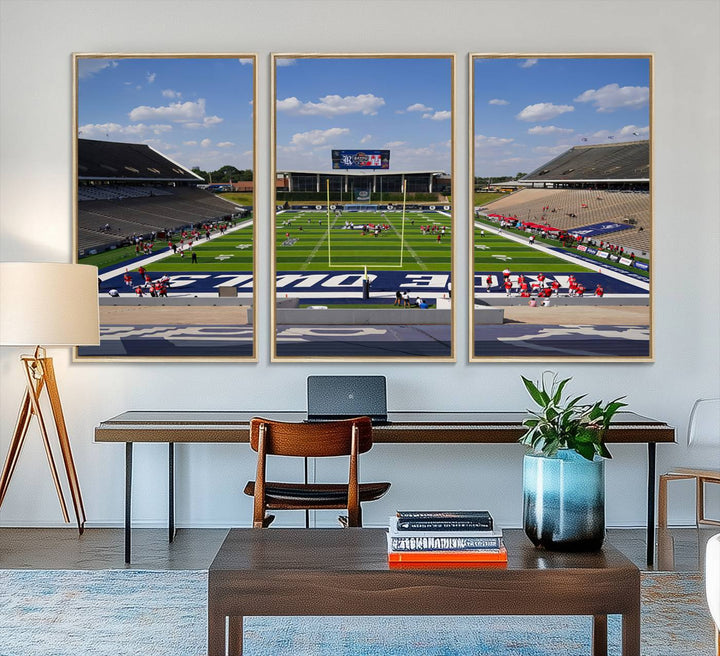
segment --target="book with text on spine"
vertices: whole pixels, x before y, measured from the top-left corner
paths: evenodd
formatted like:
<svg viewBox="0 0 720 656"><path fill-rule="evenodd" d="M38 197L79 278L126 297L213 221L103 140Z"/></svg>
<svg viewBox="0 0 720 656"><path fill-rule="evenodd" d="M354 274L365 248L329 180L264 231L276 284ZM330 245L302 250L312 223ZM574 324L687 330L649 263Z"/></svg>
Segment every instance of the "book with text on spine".
<svg viewBox="0 0 720 656"><path fill-rule="evenodd" d="M501 533L493 536L457 535L400 535L389 533L388 538L389 549L393 551L438 551L461 550L477 550L498 549L503 545Z"/></svg>
<svg viewBox="0 0 720 656"><path fill-rule="evenodd" d="M389 551L388 558L390 564L401 563L444 563L448 564L459 563L507 563L507 551L503 544L502 548L473 551L468 550L462 551L417 551L407 552Z"/></svg>
<svg viewBox="0 0 720 656"><path fill-rule="evenodd" d="M499 562L477 561L448 562L446 561L427 561L409 562L405 561L401 562L389 561L389 569L405 569L424 570L460 568L469 569L506 569L508 565L506 561Z"/></svg>
<svg viewBox="0 0 720 656"><path fill-rule="evenodd" d="M397 511L395 528L400 531L460 531L493 530L493 521L489 511Z"/></svg>

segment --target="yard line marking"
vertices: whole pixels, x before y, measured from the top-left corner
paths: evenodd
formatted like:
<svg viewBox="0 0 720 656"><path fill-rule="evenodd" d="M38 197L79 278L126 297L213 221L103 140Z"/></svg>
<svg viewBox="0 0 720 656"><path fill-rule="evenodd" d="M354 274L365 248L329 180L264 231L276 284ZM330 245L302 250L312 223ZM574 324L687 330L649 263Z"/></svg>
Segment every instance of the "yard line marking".
<svg viewBox="0 0 720 656"><path fill-rule="evenodd" d="M400 234L395 226L393 222L390 222L391 227L400 240L401 251L406 246L409 255L415 259L416 263L420 266L423 271L428 269L423 260L418 256L416 252L412 247L407 241L403 245Z"/></svg>
<svg viewBox="0 0 720 656"><path fill-rule="evenodd" d="M319 250L322 245L326 240L329 234L329 230L326 229L323 235L317 242L315 246L308 256L304 264L300 268L300 270L307 270L311 262L316 254ZM335 225L338 220L337 215L332 223L330 229L332 229Z"/></svg>

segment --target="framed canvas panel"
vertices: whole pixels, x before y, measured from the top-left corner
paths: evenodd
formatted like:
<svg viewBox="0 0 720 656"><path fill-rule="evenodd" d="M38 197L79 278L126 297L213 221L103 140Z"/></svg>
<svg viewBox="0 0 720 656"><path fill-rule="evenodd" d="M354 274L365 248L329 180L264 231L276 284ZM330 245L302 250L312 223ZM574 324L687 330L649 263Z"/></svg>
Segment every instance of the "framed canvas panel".
<svg viewBox="0 0 720 656"><path fill-rule="evenodd" d="M74 261L99 266L100 346L75 348L76 360L202 360L256 361L255 306L255 209L256 55L246 54L74 54Z"/></svg>
<svg viewBox="0 0 720 656"><path fill-rule="evenodd" d="M453 212L454 56L449 54L274 54L273 59L273 171L274 183L272 349L272 361L340 360L391 361L454 361L452 288L454 225Z"/></svg>
<svg viewBox="0 0 720 656"><path fill-rule="evenodd" d="M470 244L471 279L470 346L471 361L503 360L566 361L648 361L653 359L652 322L652 93L653 57L649 54L471 54L470 205L472 210Z"/></svg>

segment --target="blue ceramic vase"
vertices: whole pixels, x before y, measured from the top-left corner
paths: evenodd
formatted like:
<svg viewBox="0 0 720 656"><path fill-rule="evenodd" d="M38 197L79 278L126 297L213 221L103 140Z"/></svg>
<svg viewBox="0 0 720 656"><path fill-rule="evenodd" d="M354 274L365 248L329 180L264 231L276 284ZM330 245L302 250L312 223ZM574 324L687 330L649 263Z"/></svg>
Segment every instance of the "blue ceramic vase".
<svg viewBox="0 0 720 656"><path fill-rule="evenodd" d="M561 448L553 458L535 454L525 454L523 466L523 521L526 534L535 546L558 551L594 551L601 548L605 535L605 461L597 455L592 462L586 459L573 450Z"/></svg>

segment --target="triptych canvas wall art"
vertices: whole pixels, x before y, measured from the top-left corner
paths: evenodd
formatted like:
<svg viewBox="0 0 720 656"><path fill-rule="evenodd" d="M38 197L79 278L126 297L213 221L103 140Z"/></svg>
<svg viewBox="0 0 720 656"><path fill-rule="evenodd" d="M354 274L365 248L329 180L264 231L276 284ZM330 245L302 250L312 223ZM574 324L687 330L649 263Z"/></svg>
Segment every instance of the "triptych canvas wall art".
<svg viewBox="0 0 720 656"><path fill-rule="evenodd" d="M651 55L469 55L469 135L457 133L455 54L277 54L271 56L272 108L257 104L257 57L252 54L188 55L83 54L74 56L75 261L99 266L101 345L76 349L77 360L257 361L259 343L270 343L271 361L453 362L457 355L457 304L468 305L469 360L476 362L504 360L651 360L652 187L651 182ZM459 275L452 254L467 245L470 254L469 295L452 294ZM271 335L256 334L257 307L270 305ZM270 144L257 138L258 112L271 114ZM457 180L455 163L468 146L470 179ZM271 166L271 189L257 188L257 166ZM257 290L257 268L271 271L271 290ZM259 228L271 236L268 254L255 248ZM269 199L270 215L256 214L258 194ZM468 217L457 217L458 197L469 198Z"/></svg>

